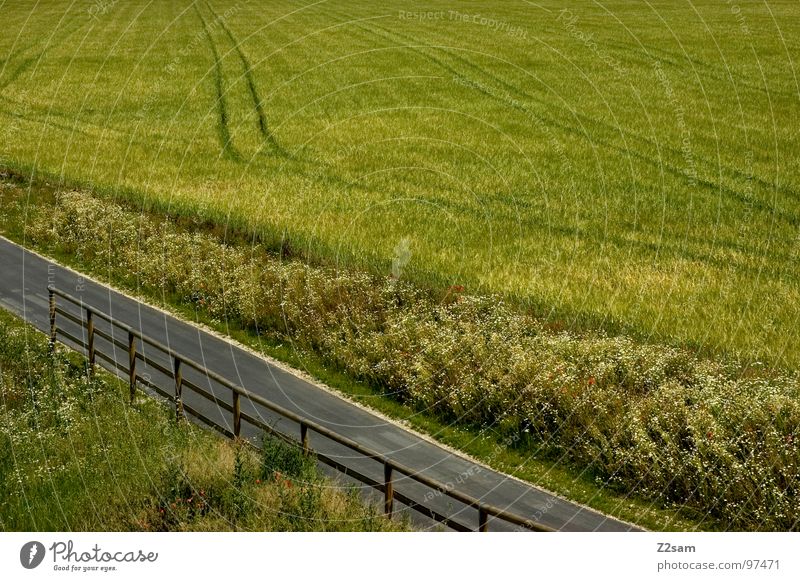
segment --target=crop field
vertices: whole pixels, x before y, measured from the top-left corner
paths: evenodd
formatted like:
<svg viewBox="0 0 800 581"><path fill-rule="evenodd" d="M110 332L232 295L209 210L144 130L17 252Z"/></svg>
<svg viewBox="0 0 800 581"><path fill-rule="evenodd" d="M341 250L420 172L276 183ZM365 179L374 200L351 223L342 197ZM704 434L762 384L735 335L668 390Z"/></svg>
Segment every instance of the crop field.
<svg viewBox="0 0 800 581"><path fill-rule="evenodd" d="M504 294L557 325L588 324L623 330L636 336L754 358L794 370L800 363L800 289L797 268L800 251L800 84L795 66L800 59L800 8L795 0L609 2L500 1L364 2L73 0L0 2L0 166L56 178L153 209L210 221L329 264L363 266L412 281Z"/></svg>

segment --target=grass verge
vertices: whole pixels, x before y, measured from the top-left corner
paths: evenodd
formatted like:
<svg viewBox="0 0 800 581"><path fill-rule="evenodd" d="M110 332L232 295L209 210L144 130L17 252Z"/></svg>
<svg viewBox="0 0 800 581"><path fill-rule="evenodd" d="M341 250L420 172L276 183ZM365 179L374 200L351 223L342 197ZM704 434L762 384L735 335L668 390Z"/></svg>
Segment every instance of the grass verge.
<svg viewBox="0 0 800 581"><path fill-rule="evenodd" d="M127 385L101 370L89 379L82 358L62 351L51 354L45 337L12 315L0 311L0 530L202 531L264 530L273 531L369 531L402 530L407 524L387 521L373 506L364 505L357 490L340 490L320 476L313 460L305 457L296 449L267 438L262 451L224 440L186 422L176 424L169 410L156 400L141 397L134 407L127 403Z"/></svg>

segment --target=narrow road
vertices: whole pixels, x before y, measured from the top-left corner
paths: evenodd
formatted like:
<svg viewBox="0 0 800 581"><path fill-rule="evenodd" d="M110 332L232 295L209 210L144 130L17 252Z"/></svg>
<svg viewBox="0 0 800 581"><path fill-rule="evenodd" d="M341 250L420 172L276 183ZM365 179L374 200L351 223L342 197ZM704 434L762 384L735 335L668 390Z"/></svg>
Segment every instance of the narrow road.
<svg viewBox="0 0 800 581"><path fill-rule="evenodd" d="M542 490L475 463L341 398L257 356L197 327L91 281L36 255L0 236L0 306L17 314L42 331L48 330L47 285L51 284L170 347L185 356L201 363L228 380L443 483L490 504L563 531L628 531L637 529L631 525L562 499ZM477 511L440 495L434 495L420 485L401 478L395 484L395 489L471 528L477 525ZM358 457L352 452L329 441L314 440L310 445L346 465L376 478L382 478L382 465ZM275 427L297 437L298 428L281 419ZM510 524L490 518L489 530L514 530ZM151 378L169 390L172 382L154 372ZM434 528L438 525L415 516L413 523L423 528ZM219 414L223 421L230 421L224 410L206 407L202 412ZM214 388L206 378L191 378L205 387ZM115 353L118 361L127 361L127 353ZM195 405L214 405L204 400ZM248 437L259 437L256 433L242 434ZM398 511L410 510L400 504Z"/></svg>

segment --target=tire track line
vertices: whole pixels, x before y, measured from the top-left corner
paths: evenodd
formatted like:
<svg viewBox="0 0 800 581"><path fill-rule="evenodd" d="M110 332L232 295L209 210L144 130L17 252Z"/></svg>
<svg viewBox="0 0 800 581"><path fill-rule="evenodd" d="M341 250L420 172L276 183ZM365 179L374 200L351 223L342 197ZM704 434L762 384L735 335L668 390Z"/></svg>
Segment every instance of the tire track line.
<svg viewBox="0 0 800 581"><path fill-rule="evenodd" d="M569 114L590 125L597 126L606 131L621 135L624 141L629 138L651 148L660 149L678 158L682 155L681 150L668 144L656 144L648 137L637 132L617 126L577 111L569 111ZM734 167L710 161L705 157L695 153L694 159L712 170L709 174L714 175L717 169L721 169L728 174L729 178L752 181L767 189L775 189L795 201L800 200L800 193L788 187L776 184L756 175L749 175L745 172ZM663 158L656 158L639 149L626 146L622 147L608 139L594 137L593 142L623 155L630 155L658 169L662 168L675 176L689 179L689 175L679 167ZM443 50L450 57L497 83L510 93L514 93L518 98L546 107L554 106L541 98L535 97L524 90L487 71L464 57L451 51ZM756 208L772 213L773 209L759 201L752 200L734 188L712 179L701 178L698 174L695 180L698 185L702 185L728 193L744 203L754 204ZM536 116L545 124L584 139L586 135L576 127L551 117L534 113L525 103L512 103L513 107L528 115ZM406 42L415 42L412 38L378 27L387 34L386 39L392 40L388 35L393 35ZM796 221L789 220L794 226ZM484 89L479 89L483 93L487 93ZM564 106L556 106L563 110Z"/></svg>
<svg viewBox="0 0 800 581"><path fill-rule="evenodd" d="M37 54L23 58L21 62L8 74L4 80L0 81L0 91L4 91L7 87L17 80L22 74L34 64L40 62L47 53L61 46L73 35L83 27L84 23L80 22L77 27L73 28L51 43L52 35L47 39L44 47ZM76 16L64 23L64 28L67 29L79 19ZM28 45L19 52L20 56L33 49L35 45ZM11 61L14 55L9 55L4 64L2 73L6 67ZM53 35L57 31L61 21L56 25Z"/></svg>
<svg viewBox="0 0 800 581"><path fill-rule="evenodd" d="M718 67L711 63L690 55L683 55L677 54L670 50L654 46L647 46L646 58L642 53L638 52L636 44L620 41L604 41L605 45L621 52L623 56L633 62L648 66L652 64L646 59L647 56L651 59L680 70L682 59L704 69L703 74L716 80L733 84L737 87L742 87L750 91L764 94L768 93L773 96L779 96L789 99L793 99L797 96L792 91L770 86L769 88L750 82L744 74L738 70L723 71Z"/></svg>
<svg viewBox="0 0 800 581"><path fill-rule="evenodd" d="M219 16L210 3L206 0L206 4L217 22L224 31L234 48L242 64L245 78L255 111L257 120L258 130L263 139L268 143L272 151L285 157L289 154L283 149L274 136L269 127L263 107L262 101L260 97L249 60L242 49L240 43L227 25L224 19Z"/></svg>
<svg viewBox="0 0 800 581"><path fill-rule="evenodd" d="M470 87L479 92L526 114L537 118L544 124L582 139L586 139L586 133L566 123L561 122L550 116L537 113L520 101L524 99L545 107L552 106L542 99L534 97L518 87L485 70L461 56L442 48L446 55L503 87L510 96L513 94L520 99L509 100L491 90L487 89L481 81L473 80L457 69L416 46L404 46L457 76L470 81ZM714 194L720 191L730 195L741 203L750 205L756 210L775 215L792 226L800 225L800 219L791 212L782 211L759 199L752 199L737 189L712 179L703 178L699 175L693 178L696 184ZM592 143L625 156L631 156L639 161L679 178L690 179L689 173L664 158L654 158L642 151L628 147L623 147L603 138L594 136ZM419 42L413 39L372 24L372 29L357 23L358 28L379 38L393 42ZM650 146L655 147L648 138L620 128L608 127L606 123L577 112L571 113L588 123L616 131L622 131L623 140L626 136ZM800 200L800 194L787 187L778 187L779 191L794 201ZM732 177L741 178L745 177L741 171L722 165L722 169ZM776 188L775 184L770 183L759 176L747 177L765 187ZM678 156L681 152L673 147L660 147L674 156ZM696 154L695 159L708 167L708 160ZM329 12L341 18L351 18L347 15L329 10Z"/></svg>
<svg viewBox="0 0 800 581"><path fill-rule="evenodd" d="M224 78L220 56L218 50L206 21L196 4L192 4L201 22L214 58L216 102L218 115L218 134L222 149L222 154L227 157L235 161L241 161L242 157L236 148L233 142L229 127L229 123L227 103L224 87Z"/></svg>

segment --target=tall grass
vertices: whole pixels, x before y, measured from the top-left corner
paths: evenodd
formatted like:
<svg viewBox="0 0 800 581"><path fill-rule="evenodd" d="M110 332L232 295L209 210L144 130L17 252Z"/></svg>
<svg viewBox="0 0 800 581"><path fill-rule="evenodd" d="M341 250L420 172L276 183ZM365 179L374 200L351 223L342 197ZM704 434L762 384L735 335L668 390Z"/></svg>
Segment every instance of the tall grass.
<svg viewBox="0 0 800 581"><path fill-rule="evenodd" d="M4 2L0 14L8 32L0 38L0 164L93 187L153 209L207 221L254 237L277 248L287 236L293 248L324 262L368 267L387 274L403 240L410 253L402 276L424 282L442 282L511 297L552 320L625 329L641 336L800 367L798 203L800 191L798 49L800 14L796 0L659 2L543 0L536 2L430 0L421 10L404 0L323 2L214 0L209 2L129 0L99 11L95 0L56 0Z"/></svg>
<svg viewBox="0 0 800 581"><path fill-rule="evenodd" d="M439 296L392 277L381 278L357 271L334 270L281 259L255 246L222 244L215 236L140 214L81 192L60 193L55 204L35 211L26 231L31 243L76 255L88 266L109 272L129 285L171 294L221 320L234 321L259 332L291 340L298 348L313 351L332 365L402 401L446 420L472 426L490 426L509 436L521 449L547 453L569 461L594 475L601 483L664 503L687 505L736 529L793 529L797 527L800 448L800 384L796 375L728 359L707 359L683 349L595 333L577 334L557 330L506 305L497 296L473 296L454 286Z"/></svg>
<svg viewBox="0 0 800 581"><path fill-rule="evenodd" d="M284 444L266 439L263 455L244 445L230 443L188 424L177 425L164 405L144 397L134 408L128 405L125 385L102 372L90 380L83 365L62 352L50 355L45 338L9 315L0 313L0 530L216 531L235 530L321 531L326 530L399 530L405 523L390 523L371 506L363 503L357 492L340 489L319 475L312 460Z"/></svg>

